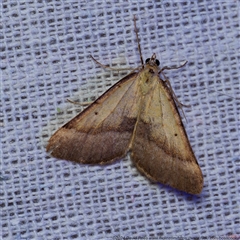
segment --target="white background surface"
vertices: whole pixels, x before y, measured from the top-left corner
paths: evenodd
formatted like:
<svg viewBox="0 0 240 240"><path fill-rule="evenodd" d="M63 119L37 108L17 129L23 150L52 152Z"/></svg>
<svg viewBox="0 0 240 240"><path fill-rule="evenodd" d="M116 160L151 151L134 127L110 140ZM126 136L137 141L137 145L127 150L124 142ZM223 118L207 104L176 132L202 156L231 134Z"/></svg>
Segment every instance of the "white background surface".
<svg viewBox="0 0 240 240"><path fill-rule="evenodd" d="M1 207L2 239L111 239L115 237L146 237L150 239L172 237L223 237L234 239L240 236L239 185L240 181L239 126L239 98L240 94L239 85L239 1L87 1L44 1L2 1L1 6L1 109L1 190L2 194ZM140 62L134 31L133 18L134 13L138 19L137 23L144 59L156 53L162 65L179 65L188 59L188 63L184 68L166 72L179 100L186 105L190 104L192 108L184 108L188 122L183 120L192 146L204 175L204 187L200 196L193 196L159 184L151 183L136 170L129 157L108 166L86 166L52 158L44 150L49 138L56 130L83 109L67 102L67 98L77 101L88 101L100 95L113 84L127 74L127 71L117 72L107 71L98 66L89 58L90 53L102 63L116 67L139 66Z"/></svg>

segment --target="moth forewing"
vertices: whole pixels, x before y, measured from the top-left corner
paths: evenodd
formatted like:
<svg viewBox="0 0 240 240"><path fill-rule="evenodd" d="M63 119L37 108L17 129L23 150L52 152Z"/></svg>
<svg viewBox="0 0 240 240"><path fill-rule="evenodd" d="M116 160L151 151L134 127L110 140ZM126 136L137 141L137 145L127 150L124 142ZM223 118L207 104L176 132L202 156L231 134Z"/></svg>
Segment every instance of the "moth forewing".
<svg viewBox="0 0 240 240"><path fill-rule="evenodd" d="M147 65L145 69L142 73L145 79L152 82L148 84L153 86L142 96L141 106L139 110L139 116L137 120L131 147L131 157L140 171L153 181L161 182L161 183L169 185L180 190L194 194L197 194L201 192L203 185L203 180L202 173L192 150L172 95L166 84L161 80L157 74L157 70ZM148 89L143 85L144 90Z"/></svg>
<svg viewBox="0 0 240 240"><path fill-rule="evenodd" d="M108 163L116 159L123 157L127 153L129 144L136 121L137 117L140 98L140 93L138 90L136 78L137 73L133 73L122 79L96 100L96 101L57 131L50 139L47 147L47 151L51 151L53 156L58 158L75 161L81 163L86 163L90 164L97 163Z"/></svg>

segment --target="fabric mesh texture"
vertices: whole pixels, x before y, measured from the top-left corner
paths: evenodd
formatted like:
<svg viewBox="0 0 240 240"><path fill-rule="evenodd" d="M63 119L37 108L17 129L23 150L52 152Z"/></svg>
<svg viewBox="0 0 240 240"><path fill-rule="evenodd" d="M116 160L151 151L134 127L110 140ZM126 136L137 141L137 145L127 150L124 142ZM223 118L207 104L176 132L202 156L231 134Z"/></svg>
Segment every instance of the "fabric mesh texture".
<svg viewBox="0 0 240 240"><path fill-rule="evenodd" d="M1 1L1 52L1 126L1 239L120 239L135 238L156 239L196 237L220 239L240 239L240 211L239 207L240 193L239 115L240 109L239 53L240 49L239 20L239 1L206 1L127 1L123 0L107 1L46 1L29 0L25 1ZM155 52L162 66L180 65L187 59L187 65L180 69L165 72L180 102L191 107L183 107L186 117L183 121L192 147L204 176L204 187L202 193L197 196L190 195L160 184L152 183L139 173L128 156L112 164L104 166L91 166L78 164L53 158L45 150L48 140L54 132L78 113L82 111L83 107L67 102L67 99L81 102L92 101L130 72L104 69L91 60L89 55L93 55L100 62L115 68L138 67L140 62L133 21L134 14L136 17L143 58L149 58Z"/></svg>

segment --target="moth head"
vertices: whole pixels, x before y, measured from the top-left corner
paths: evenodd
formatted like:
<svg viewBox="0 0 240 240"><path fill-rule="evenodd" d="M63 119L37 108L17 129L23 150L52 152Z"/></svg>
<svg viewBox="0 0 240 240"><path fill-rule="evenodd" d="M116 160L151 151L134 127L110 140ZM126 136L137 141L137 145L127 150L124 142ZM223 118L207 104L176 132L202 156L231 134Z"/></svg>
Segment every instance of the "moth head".
<svg viewBox="0 0 240 240"><path fill-rule="evenodd" d="M154 66L159 66L160 65L160 61L157 59L156 58L156 54L154 53L151 58L147 58L145 62L145 63L150 65L152 66L156 65Z"/></svg>

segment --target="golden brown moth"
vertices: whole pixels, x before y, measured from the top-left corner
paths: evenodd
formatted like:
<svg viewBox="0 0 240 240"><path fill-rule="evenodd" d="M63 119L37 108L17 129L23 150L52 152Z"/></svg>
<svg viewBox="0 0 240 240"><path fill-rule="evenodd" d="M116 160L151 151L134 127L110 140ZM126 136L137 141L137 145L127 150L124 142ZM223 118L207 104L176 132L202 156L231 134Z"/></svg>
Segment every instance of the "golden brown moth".
<svg viewBox="0 0 240 240"><path fill-rule="evenodd" d="M63 126L51 137L47 146L47 150L55 157L85 164L106 164L112 162L117 159L123 158L129 152L132 159L139 171L153 181L168 185L179 190L194 194L199 194L203 187L203 178L202 173L191 147L183 125L175 102L176 99L168 81L160 78L161 73L166 69L172 69L167 67L159 68L159 62L156 58L155 54L143 64L140 45L138 44L142 64L141 68L129 74L114 85L94 102L79 114ZM134 17L135 28L137 40L139 43L136 27L136 21Z"/></svg>

